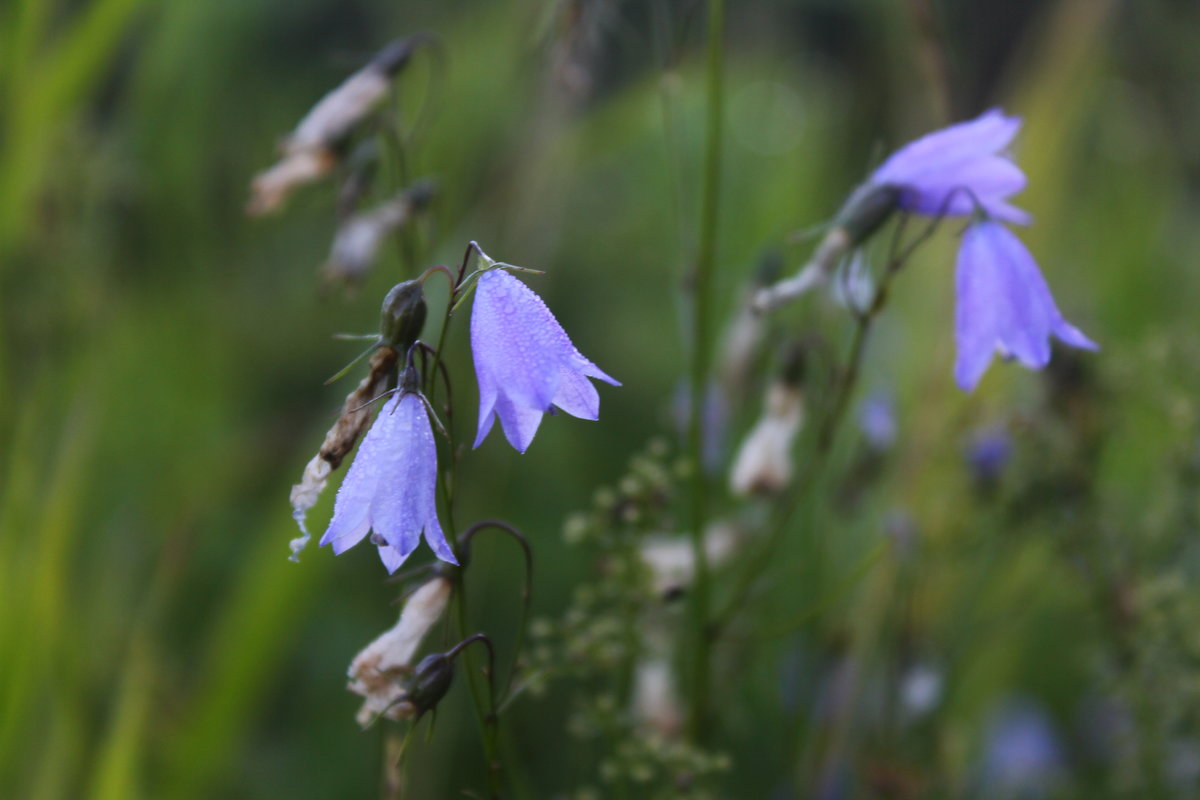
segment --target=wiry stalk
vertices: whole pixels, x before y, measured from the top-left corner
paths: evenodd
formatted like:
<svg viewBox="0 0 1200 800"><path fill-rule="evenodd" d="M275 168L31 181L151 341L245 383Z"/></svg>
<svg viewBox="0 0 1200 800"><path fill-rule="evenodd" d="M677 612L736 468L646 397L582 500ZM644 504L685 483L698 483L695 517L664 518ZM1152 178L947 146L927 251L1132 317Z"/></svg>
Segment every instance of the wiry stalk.
<svg viewBox="0 0 1200 800"><path fill-rule="evenodd" d="M707 515L707 482L703 464L703 413L710 359L712 280L715 264L718 223L722 133L724 0L710 0L708 7L707 92L707 135L698 249L692 286L692 324L691 399L687 447L693 464L690 528L695 577L691 607L694 648L689 730L692 741L703 741L708 730L711 639L709 628L710 572L704 544L704 532Z"/></svg>

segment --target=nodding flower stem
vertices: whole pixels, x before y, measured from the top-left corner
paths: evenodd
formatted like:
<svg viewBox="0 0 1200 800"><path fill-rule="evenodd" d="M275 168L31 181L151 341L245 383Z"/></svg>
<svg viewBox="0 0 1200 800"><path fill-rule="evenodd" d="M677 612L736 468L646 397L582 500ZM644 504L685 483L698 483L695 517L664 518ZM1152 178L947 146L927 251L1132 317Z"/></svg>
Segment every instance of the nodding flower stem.
<svg viewBox="0 0 1200 800"><path fill-rule="evenodd" d="M692 347L688 449L692 467L690 531L695 571L695 579L691 610L694 671L691 684L689 733L692 741L701 742L708 733L711 634L709 629L710 571L704 541L707 511L707 478L703 466L703 408L710 361L712 278L716 259L722 139L724 0L710 0L708 6L707 91L707 129L698 249L692 283Z"/></svg>

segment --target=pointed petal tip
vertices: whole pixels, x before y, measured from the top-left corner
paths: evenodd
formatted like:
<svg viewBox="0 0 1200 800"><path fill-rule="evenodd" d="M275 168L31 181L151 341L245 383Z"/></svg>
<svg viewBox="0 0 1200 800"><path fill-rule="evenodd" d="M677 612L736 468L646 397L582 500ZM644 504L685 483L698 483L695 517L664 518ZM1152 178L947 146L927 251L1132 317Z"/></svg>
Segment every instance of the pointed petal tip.
<svg viewBox="0 0 1200 800"><path fill-rule="evenodd" d="M1060 320L1054 327L1054 335L1065 344L1078 348L1095 352L1101 349L1099 345L1088 337L1079 329L1065 320Z"/></svg>
<svg viewBox="0 0 1200 800"><path fill-rule="evenodd" d="M435 515L426 524L423 529L424 538L438 559L444 562L458 566L459 563Z"/></svg>
<svg viewBox="0 0 1200 800"><path fill-rule="evenodd" d="M495 421L494 400L494 396L490 399L481 403L477 428L477 434L471 449L478 449L492 429Z"/></svg>
<svg viewBox="0 0 1200 800"><path fill-rule="evenodd" d="M319 542L319 546L331 545L334 555L340 555L348 550L364 538L372 526L370 521L365 515L363 519L356 527L349 528L331 523Z"/></svg>
<svg viewBox="0 0 1200 800"><path fill-rule="evenodd" d="M960 390L967 394L972 394L977 387L982 378L983 373L972 375L968 374L962 370L956 369L955 374L955 380Z"/></svg>

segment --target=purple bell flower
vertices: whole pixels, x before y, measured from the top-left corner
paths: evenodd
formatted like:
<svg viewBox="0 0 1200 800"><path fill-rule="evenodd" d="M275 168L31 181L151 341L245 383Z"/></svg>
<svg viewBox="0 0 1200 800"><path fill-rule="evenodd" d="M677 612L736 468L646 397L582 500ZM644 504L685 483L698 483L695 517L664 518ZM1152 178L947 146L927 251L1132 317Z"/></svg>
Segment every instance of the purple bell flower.
<svg viewBox="0 0 1200 800"><path fill-rule="evenodd" d="M971 224L963 236L957 259L957 299L956 322L957 358L954 375L963 391L972 391L981 379L996 352L1007 358L1014 358L1028 368L1040 369L1049 362L1051 353L1050 338L1052 334L1067 345L1096 351L1099 347L1062 316L1032 256L1020 241L1000 223L981 219Z"/></svg>
<svg viewBox="0 0 1200 800"><path fill-rule="evenodd" d="M1006 199L1025 188L1026 178L1022 171L1001 152L1014 139L1021 125L1020 118L1005 116L999 109L991 109L973 120L956 124L924 136L906 145L892 155L874 172L869 181L871 185L895 187L899 192L897 203L903 210L920 214L966 216L981 208L991 217L1018 224L1028 224L1030 217L1026 212L1009 204Z"/></svg>
<svg viewBox="0 0 1200 800"><path fill-rule="evenodd" d="M436 507L437 458L436 445L424 401L416 393L402 392L392 397L382 409L360 445L359 450L337 494L332 520L319 544L331 545L335 554L340 554L359 542L371 531L383 563L393 573L419 545L422 533L439 559L454 564L458 563L439 524Z"/></svg>
<svg viewBox="0 0 1200 800"><path fill-rule="evenodd" d="M556 407L578 418L596 420L599 412L599 395L587 378L597 378L615 386L621 385L580 354L539 296L504 269L492 269L478 277L471 321L471 343L480 396L478 431L473 447L478 447L490 431L497 415L500 419L505 436L515 449L524 453L534 437L544 414Z"/></svg>

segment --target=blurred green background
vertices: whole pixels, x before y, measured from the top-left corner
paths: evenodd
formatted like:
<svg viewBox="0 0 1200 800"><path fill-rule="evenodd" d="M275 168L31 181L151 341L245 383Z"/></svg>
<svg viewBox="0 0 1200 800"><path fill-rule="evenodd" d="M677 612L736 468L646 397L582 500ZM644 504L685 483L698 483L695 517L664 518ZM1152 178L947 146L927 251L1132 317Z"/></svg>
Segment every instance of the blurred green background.
<svg viewBox="0 0 1200 800"><path fill-rule="evenodd" d="M411 174L435 178L439 197L418 231L423 265L455 262L471 238L497 259L547 270L531 280L586 354L625 385L603 393L600 423L551 419L522 458L495 436L463 463L461 520L498 515L521 525L537 548L536 611L552 615L590 570L586 556L563 545L560 524L657 432L675 433L670 407L685 361L678 289L695 248L703 139L703 4L676 0L410 3L375 0L10 0L0 7L0 675L0 796L19 798L363 797L377 792L380 733L358 730L343 675L352 654L394 620L397 591L367 547L337 558L314 547L289 564L289 493L351 384L321 385L357 351L331 333L372 331L385 289L409 275L392 250L357 292L323 291L317 273L335 227L330 187L303 189L277 217L246 218L247 184L308 107L393 37L429 30L442 40L444 61L420 55L399 82L405 119L422 125L407 155ZM848 640L865 664L884 663L892 645L860 634L891 573L858 567L898 510L919 534L916 561L896 566L910 608L903 645L935 665L944 686L935 723L877 758L865 727L847 745L850 796L892 796L872 776L887 765L941 796L974 796L991 713L1015 696L1036 704L1054 730L1066 774L1056 796L1195 796L1200 770L1196 547L1200 350L1195 335L1200 243L1200 6L1190 1L757 0L730 4L718 278L721 315L730 312L764 249L783 247L790 270L808 253L786 237L826 218L888 148L997 104L1027 121L1014 151L1031 184L1018 201L1037 221L1023 233L1066 315L1103 346L1098 356L1055 355L1062 367L1043 375L995 365L977 394L965 397L952 384L953 231L945 230L904 274L871 351L864 388L894 395L900 434L885 476L849 512L810 502L754 612L763 629L751 662L720 684L717 747L734 757L720 797L806 796L794 719L809 719L832 659ZM551 797L591 778L586 754L565 740L560 688L504 717L528 797ZM457 686L410 756L413 797L448 797L481 785L477 733L464 690ZM504 544L482 544L471 579L476 625L511 643L520 562ZM1015 453L996 488L974 488L962 456L973 430L1006 427ZM1088 755L1086 710L1108 697L1136 733L1129 748ZM448 350L460 394L459 435L475 424L473 378L461 319ZM831 311L822 332L840 348L848 331ZM734 442L758 408L753 399L729 435ZM821 607L820 625L787 621ZM333 491L311 515L321 529Z"/></svg>

